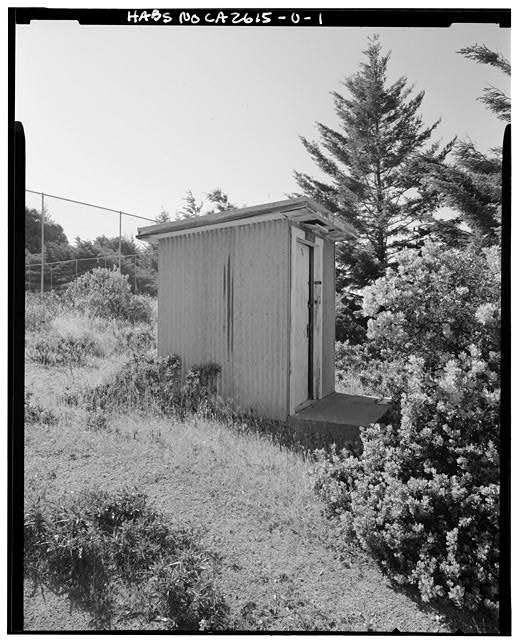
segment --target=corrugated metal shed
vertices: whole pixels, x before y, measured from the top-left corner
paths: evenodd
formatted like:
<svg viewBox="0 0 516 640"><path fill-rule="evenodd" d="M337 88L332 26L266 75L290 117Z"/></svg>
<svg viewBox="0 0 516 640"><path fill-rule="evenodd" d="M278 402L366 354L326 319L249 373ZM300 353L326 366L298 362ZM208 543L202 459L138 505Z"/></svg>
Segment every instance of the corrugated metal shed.
<svg viewBox="0 0 516 640"><path fill-rule="evenodd" d="M321 369L322 381L322 398L335 390L335 244L328 240L324 242L323 253L323 305L322 328L322 365Z"/></svg>
<svg viewBox="0 0 516 640"><path fill-rule="evenodd" d="M313 398L323 397L334 391L335 287L334 256L334 240L354 234L351 228L308 199L301 198L165 223L140 229L138 238L159 241L159 354L173 353L182 357L184 372L193 366L214 362L222 366L218 390L223 397L230 398L241 408L268 417L285 420L292 411L298 394L290 396L296 371L292 369L292 350L297 344L292 327L292 313L306 313L308 331L312 333L308 371L313 380L307 387ZM293 286L304 287L305 278L300 270L293 279L294 259L300 242L310 254L311 274L306 276L306 285L312 292L306 299L311 301L307 310L306 302L300 305ZM306 344L303 321L295 323L302 343ZM314 320L310 329L309 316Z"/></svg>
<svg viewBox="0 0 516 640"><path fill-rule="evenodd" d="M287 278L281 277L289 268L288 238L289 228L287 221L280 220L224 229L216 229L162 239L159 245L159 354L174 353L182 357L185 371L198 364L216 362L222 366L219 389L221 395L231 398L240 406L274 418L284 418L286 414L288 373L288 356L287 343L289 311L289 287Z"/></svg>

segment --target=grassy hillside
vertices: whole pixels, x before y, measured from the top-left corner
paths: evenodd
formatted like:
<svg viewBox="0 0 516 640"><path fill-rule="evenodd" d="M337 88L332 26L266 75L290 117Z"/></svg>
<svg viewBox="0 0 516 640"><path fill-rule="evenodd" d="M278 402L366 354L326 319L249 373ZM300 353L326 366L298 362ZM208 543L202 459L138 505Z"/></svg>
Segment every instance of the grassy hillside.
<svg viewBox="0 0 516 640"><path fill-rule="evenodd" d="M86 489L110 491L135 487L149 496L150 503L171 522L199 529L203 546L213 554L214 583L229 607L228 627L239 630L360 631L446 632L458 625L394 588L362 551L339 541L333 524L322 515L322 505L312 489L311 460L274 443L270 438L236 430L193 414L182 420L153 413L123 412L123 401L119 410L98 423L92 422L83 406L65 402L66 397L106 380L128 360L135 347L134 334L152 330L152 325L133 327L123 323L92 320L57 306L41 323L30 320L26 340L26 391L31 391L35 417L25 427L25 500L27 508L39 498L45 503L63 504ZM70 609L66 596L33 589L30 579L26 581L25 630L89 629L91 620L86 612ZM34 362L34 345L53 336L70 336L91 336L95 345L78 365L72 362L44 365ZM159 621L120 615L122 607L113 617L113 628L161 629Z"/></svg>

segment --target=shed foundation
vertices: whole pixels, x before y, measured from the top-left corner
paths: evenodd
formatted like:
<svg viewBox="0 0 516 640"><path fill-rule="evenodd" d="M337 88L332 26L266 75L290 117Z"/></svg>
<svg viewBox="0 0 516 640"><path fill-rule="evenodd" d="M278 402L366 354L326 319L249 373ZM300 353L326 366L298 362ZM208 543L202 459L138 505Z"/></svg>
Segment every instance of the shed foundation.
<svg viewBox="0 0 516 640"><path fill-rule="evenodd" d="M311 447L326 447L334 443L339 448L347 447L355 450L361 448L360 427L380 422L387 412L390 406L390 399L339 393L335 392L323 398L315 401L295 414L291 415L288 419L289 428L298 435L299 439Z"/></svg>

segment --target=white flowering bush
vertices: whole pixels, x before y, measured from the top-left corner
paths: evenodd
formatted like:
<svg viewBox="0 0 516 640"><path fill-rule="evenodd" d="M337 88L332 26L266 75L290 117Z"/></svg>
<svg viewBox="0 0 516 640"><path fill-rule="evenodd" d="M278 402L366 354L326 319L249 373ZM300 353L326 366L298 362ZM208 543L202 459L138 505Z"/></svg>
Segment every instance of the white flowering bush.
<svg viewBox="0 0 516 640"><path fill-rule="evenodd" d="M406 375L396 381L394 371L403 372L403 364L411 356L422 357L425 370L436 371L444 368L450 357L466 352L472 344L478 349L482 357L488 357L491 349L499 352L500 291L500 263L498 250L494 247L489 249L446 250L440 245L428 242L420 252L406 250L400 254L397 269L388 269L386 275L364 290L363 312L368 318L369 351L393 371L386 378L385 383L394 392L401 391L395 384L405 384Z"/></svg>
<svg viewBox="0 0 516 640"><path fill-rule="evenodd" d="M370 316L367 333L384 365L383 383L399 397L398 419L387 426L375 425L362 429L363 453L357 458L345 452L328 457L320 454L315 483L331 514L339 518L346 536L355 536L384 566L398 583L417 585L424 601L442 597L461 607L497 609L498 579L500 340L500 267L496 250L453 251L428 243L420 252L406 251L400 257L398 268L376 282L365 293L364 311Z"/></svg>

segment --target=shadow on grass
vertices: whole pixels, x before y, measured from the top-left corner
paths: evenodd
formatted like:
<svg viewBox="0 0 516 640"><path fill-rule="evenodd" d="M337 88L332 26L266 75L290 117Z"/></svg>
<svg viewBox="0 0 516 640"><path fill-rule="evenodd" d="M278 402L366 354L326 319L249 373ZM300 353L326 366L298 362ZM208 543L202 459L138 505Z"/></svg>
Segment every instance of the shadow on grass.
<svg viewBox="0 0 516 640"><path fill-rule="evenodd" d="M361 442L344 437L340 438L333 433L328 435L322 430L312 429L303 430L287 422L263 418L255 415L233 410L225 404L211 406L196 413L192 413L189 417L200 417L217 422L234 433L254 436L262 438L279 447L299 455L304 459L310 460L315 449L323 449L329 452L334 444L338 450L345 448L356 454L361 451ZM176 416L183 421L187 416Z"/></svg>
<svg viewBox="0 0 516 640"><path fill-rule="evenodd" d="M445 602L438 601L429 603L423 602L417 588L412 586L401 586L391 581L392 587L394 591L404 594L417 604L421 611L429 615L439 616L441 620L448 626L453 634L465 634L498 635L498 622L497 617L489 609L470 611L465 611L458 609L452 605Z"/></svg>
<svg viewBox="0 0 516 640"><path fill-rule="evenodd" d="M458 609L450 603L436 600L429 602L424 602L417 587L410 585L401 585L394 581L384 567L354 541L342 542L336 532L333 538L328 540L328 546L336 555L339 561L346 566L349 562L349 558L379 570L387 579L393 591L410 599L423 614L436 619L441 625L448 627L452 634L464 635L498 635L498 618L491 610L485 608L472 611Z"/></svg>

